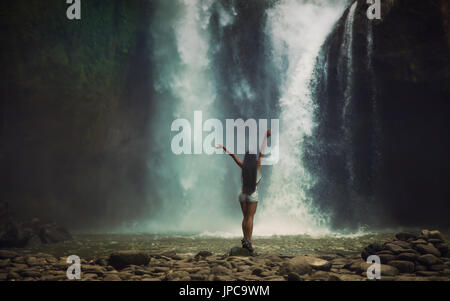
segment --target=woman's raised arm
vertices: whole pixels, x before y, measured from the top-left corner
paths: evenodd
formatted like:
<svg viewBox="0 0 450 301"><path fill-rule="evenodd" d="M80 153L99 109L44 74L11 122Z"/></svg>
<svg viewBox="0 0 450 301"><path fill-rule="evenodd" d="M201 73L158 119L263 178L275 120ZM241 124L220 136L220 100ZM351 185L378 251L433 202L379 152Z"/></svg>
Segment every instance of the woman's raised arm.
<svg viewBox="0 0 450 301"><path fill-rule="evenodd" d="M264 156L264 152L267 142L267 138L271 136L271 129L267 130L266 135L262 143L260 151L257 162L257 170L259 171L261 167L261 161Z"/></svg>
<svg viewBox="0 0 450 301"><path fill-rule="evenodd" d="M230 151L223 145L220 144L215 147L217 148L222 148L226 153L230 155L239 167L242 168L243 163L242 162L237 156L238 155L236 155Z"/></svg>

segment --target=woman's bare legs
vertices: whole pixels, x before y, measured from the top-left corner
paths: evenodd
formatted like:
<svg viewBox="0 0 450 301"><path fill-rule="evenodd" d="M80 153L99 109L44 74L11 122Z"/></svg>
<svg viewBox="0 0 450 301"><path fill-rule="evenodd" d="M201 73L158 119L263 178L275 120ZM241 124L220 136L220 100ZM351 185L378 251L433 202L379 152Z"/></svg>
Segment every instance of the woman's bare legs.
<svg viewBox="0 0 450 301"><path fill-rule="evenodd" d="M254 217L257 207L257 202L250 202L246 201L240 203L243 214L242 228L244 236L244 239L249 240L251 241L252 237L253 227L253 221Z"/></svg>
<svg viewBox="0 0 450 301"><path fill-rule="evenodd" d="M252 239L253 225L253 221L254 217L257 207L257 202L246 202L247 204L247 214L245 219L244 217L244 221L243 224L245 221L247 233L246 238L247 240L251 241Z"/></svg>
<svg viewBox="0 0 450 301"><path fill-rule="evenodd" d="M240 202L242 211L243 213L242 229L243 231L244 239L247 239L247 227L246 229L247 223L246 225L247 208L248 208L247 203L245 200L244 202Z"/></svg>

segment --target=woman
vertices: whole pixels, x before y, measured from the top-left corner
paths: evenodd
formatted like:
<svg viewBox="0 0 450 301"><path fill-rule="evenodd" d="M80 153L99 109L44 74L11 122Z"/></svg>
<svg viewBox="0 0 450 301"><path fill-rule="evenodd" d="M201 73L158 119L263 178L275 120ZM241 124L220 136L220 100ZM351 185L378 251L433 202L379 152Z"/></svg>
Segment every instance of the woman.
<svg viewBox="0 0 450 301"><path fill-rule="evenodd" d="M261 161L264 155L264 150L267 142L267 138L271 136L271 131L268 130L261 146L261 149L258 158L253 154L246 152L243 163L235 154L228 150L225 146L221 145L216 146L216 148L222 148L225 152L231 156L242 171L242 188L239 195L239 199L243 215L242 228L244 237L242 240L242 247L248 249L252 254L254 250L252 239L253 225L253 221L257 206L258 196L257 187L261 179L260 171L261 167Z"/></svg>

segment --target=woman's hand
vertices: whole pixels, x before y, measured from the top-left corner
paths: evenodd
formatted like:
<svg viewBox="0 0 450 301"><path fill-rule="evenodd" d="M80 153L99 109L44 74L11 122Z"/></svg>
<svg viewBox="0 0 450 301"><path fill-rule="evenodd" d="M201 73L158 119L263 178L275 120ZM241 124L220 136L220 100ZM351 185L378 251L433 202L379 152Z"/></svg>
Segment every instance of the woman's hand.
<svg viewBox="0 0 450 301"><path fill-rule="evenodd" d="M269 137L271 136L271 130L269 130L271 129L267 130L266 136Z"/></svg>
<svg viewBox="0 0 450 301"><path fill-rule="evenodd" d="M221 144L217 145L214 147L217 149L223 148L222 149L225 147Z"/></svg>

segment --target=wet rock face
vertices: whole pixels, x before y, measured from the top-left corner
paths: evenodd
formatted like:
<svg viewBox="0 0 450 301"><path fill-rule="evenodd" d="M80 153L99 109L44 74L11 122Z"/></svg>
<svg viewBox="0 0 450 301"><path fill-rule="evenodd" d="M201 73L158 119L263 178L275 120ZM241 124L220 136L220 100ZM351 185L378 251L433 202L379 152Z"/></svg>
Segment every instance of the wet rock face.
<svg viewBox="0 0 450 301"><path fill-rule="evenodd" d="M395 235L396 240L380 243L372 244L368 246L362 251L361 256L364 261L371 255L376 255L380 257L381 263L396 268L401 273L406 273L410 274L415 273L418 275L439 275L430 272L439 272L448 269L444 262L448 260L448 245L444 240L443 234L436 230L433 231L423 230L419 233L415 234L411 233L399 233Z"/></svg>
<svg viewBox="0 0 450 301"><path fill-rule="evenodd" d="M53 222L44 222L36 218L31 220L21 221L20 222L15 220L8 209L8 205L6 201L0 201L0 247L29 247L43 243L54 243L72 240L71 234L63 227Z"/></svg>
<svg viewBox="0 0 450 301"><path fill-rule="evenodd" d="M366 16L367 5L365 0L359 0L354 17L351 44L345 26L349 14L347 10L323 46L316 65L314 85L317 104L316 115L317 127L313 136L306 156L310 171L317 174L318 182L312 192L318 204L334 213L334 223L336 227L349 227L362 220L368 225L388 226L389 219L383 220L379 218L378 209L383 207L393 215L392 221L407 226L414 226L439 222L446 224L450 223L445 210L436 210L436 208L448 208L449 191L445 188L450 179L450 164L447 159L450 148L448 137L450 106L450 54L448 21L450 17L448 0L425 1L419 0L382 1L382 20L369 21ZM404 214L404 208L411 208L408 214ZM343 45L348 45L349 49L344 49Z"/></svg>

